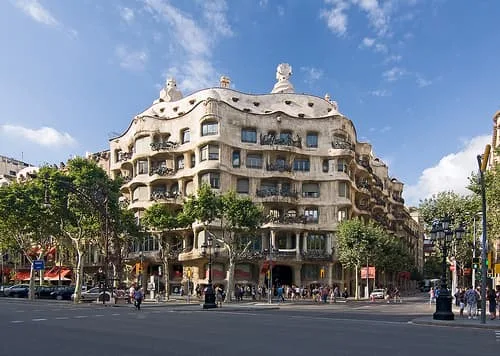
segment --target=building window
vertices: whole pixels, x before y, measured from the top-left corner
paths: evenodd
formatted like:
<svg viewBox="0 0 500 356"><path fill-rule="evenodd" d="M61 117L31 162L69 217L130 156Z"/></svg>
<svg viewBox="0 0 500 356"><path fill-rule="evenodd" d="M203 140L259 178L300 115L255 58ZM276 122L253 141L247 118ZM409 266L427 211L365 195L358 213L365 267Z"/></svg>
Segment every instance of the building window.
<svg viewBox="0 0 500 356"><path fill-rule="evenodd" d="M188 128L181 130L182 144L190 142L190 129Z"/></svg>
<svg viewBox="0 0 500 356"><path fill-rule="evenodd" d="M325 235L321 234L309 234L307 238L307 250L309 251L313 250L314 251L325 251L326 249L326 239Z"/></svg>
<svg viewBox="0 0 500 356"><path fill-rule="evenodd" d="M294 162L294 170L297 171L309 171L310 169L310 164L309 159L295 159Z"/></svg>
<svg viewBox="0 0 500 356"><path fill-rule="evenodd" d="M220 174L218 173L206 173L201 176L201 182L209 184L211 188L215 189L219 189L220 187Z"/></svg>
<svg viewBox="0 0 500 356"><path fill-rule="evenodd" d="M179 169L177 170L184 169L184 157L182 156L178 157L177 156L176 163L176 168Z"/></svg>
<svg viewBox="0 0 500 356"><path fill-rule="evenodd" d="M308 208L304 210L304 215L307 223L317 223L319 218L319 213L318 208Z"/></svg>
<svg viewBox="0 0 500 356"><path fill-rule="evenodd" d="M318 133L308 132L306 138L306 146L310 148L317 148L318 146Z"/></svg>
<svg viewBox="0 0 500 356"><path fill-rule="evenodd" d="M200 161L211 160L219 160L219 146L215 145L206 145L200 148Z"/></svg>
<svg viewBox="0 0 500 356"><path fill-rule="evenodd" d="M203 123L202 124L202 136L217 135L218 133L218 122L208 121Z"/></svg>
<svg viewBox="0 0 500 356"><path fill-rule="evenodd" d="M327 173L329 170L329 161L328 159L324 159L322 162L322 169L324 173Z"/></svg>
<svg viewBox="0 0 500 356"><path fill-rule="evenodd" d="M246 158L246 167L248 168L261 169L263 165L263 162L262 155L258 154L248 154Z"/></svg>
<svg viewBox="0 0 500 356"><path fill-rule="evenodd" d="M348 183L346 182L338 182L339 196L340 197L349 198L350 196L350 188Z"/></svg>
<svg viewBox="0 0 500 356"><path fill-rule="evenodd" d="M320 188L318 183L303 183L302 186L302 193L303 197L310 198L318 198L320 195Z"/></svg>
<svg viewBox="0 0 500 356"><path fill-rule="evenodd" d="M139 160L137 163L137 174L148 174L148 161L146 160Z"/></svg>
<svg viewBox="0 0 500 356"><path fill-rule="evenodd" d="M252 128L243 128L241 131L241 141L243 142L252 143L256 143L257 141L257 133L256 129Z"/></svg>
<svg viewBox="0 0 500 356"><path fill-rule="evenodd" d="M346 173L348 172L348 168L347 161L344 159L339 159L337 162L337 170L338 172L342 172Z"/></svg>
<svg viewBox="0 0 500 356"><path fill-rule="evenodd" d="M289 140L292 140L292 132L288 131L284 131L280 132L280 140L285 142Z"/></svg>
<svg viewBox="0 0 500 356"><path fill-rule="evenodd" d="M232 166L235 168L239 168L241 163L240 160L240 151L234 150L232 156Z"/></svg>
<svg viewBox="0 0 500 356"><path fill-rule="evenodd" d="M196 164L196 157L194 153L193 152L190 156L191 169L192 168L194 168Z"/></svg>
<svg viewBox="0 0 500 356"><path fill-rule="evenodd" d="M337 213L337 218L338 222L342 222L343 220L347 219L347 217L348 213L347 208L341 208L343 209L339 209Z"/></svg>
<svg viewBox="0 0 500 356"><path fill-rule="evenodd" d="M242 178L237 180L237 190L236 188L237 193L246 194L250 193L249 192L249 180L246 178Z"/></svg>

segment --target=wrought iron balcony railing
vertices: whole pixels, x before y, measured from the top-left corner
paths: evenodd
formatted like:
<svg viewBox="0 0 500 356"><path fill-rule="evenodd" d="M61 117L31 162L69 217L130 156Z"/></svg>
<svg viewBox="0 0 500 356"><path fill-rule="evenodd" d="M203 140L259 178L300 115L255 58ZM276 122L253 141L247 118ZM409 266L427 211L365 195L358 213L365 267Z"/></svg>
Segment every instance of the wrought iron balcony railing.
<svg viewBox="0 0 500 356"><path fill-rule="evenodd" d="M283 162L277 161L275 162L267 163L266 166L267 171L290 172L293 170L293 166L290 164Z"/></svg>
<svg viewBox="0 0 500 356"><path fill-rule="evenodd" d="M290 146L295 147L302 148L302 138L298 135L297 134L295 141L292 136L293 135L288 135L284 137L277 136L273 134L260 134L260 144L263 145L275 145Z"/></svg>
<svg viewBox="0 0 500 356"><path fill-rule="evenodd" d="M278 216L268 215L266 218L266 222L270 223L291 224L297 224L318 223L319 219L311 216L306 216L298 215L300 216L287 215L276 217Z"/></svg>
<svg viewBox="0 0 500 356"><path fill-rule="evenodd" d="M179 143L178 142L168 141L164 141L160 142L154 142L150 144L151 148L153 151L168 150L174 149L178 147L179 145Z"/></svg>
<svg viewBox="0 0 500 356"><path fill-rule="evenodd" d="M333 140L332 143L332 148L335 149L343 149L354 150L354 144L351 143L347 141L339 140Z"/></svg>
<svg viewBox="0 0 500 356"><path fill-rule="evenodd" d="M160 166L161 167L155 167L151 169L149 175L152 175L157 174L161 176L166 176L173 175L177 172L173 169L169 168Z"/></svg>
<svg viewBox="0 0 500 356"><path fill-rule="evenodd" d="M151 194L151 200L172 200L177 198L181 196L182 195L178 192L158 191L153 191Z"/></svg>
<svg viewBox="0 0 500 356"><path fill-rule="evenodd" d="M117 161L126 161L131 159L133 154L133 152L119 152L118 155Z"/></svg>
<svg viewBox="0 0 500 356"><path fill-rule="evenodd" d="M303 259L316 260L331 260L332 258L332 253L329 253L323 250L310 250L306 251L302 251L301 255Z"/></svg>
<svg viewBox="0 0 500 356"><path fill-rule="evenodd" d="M272 188L262 188L256 190L256 194L258 197L262 197L279 196L284 197L297 198L299 194L297 192L284 189Z"/></svg>

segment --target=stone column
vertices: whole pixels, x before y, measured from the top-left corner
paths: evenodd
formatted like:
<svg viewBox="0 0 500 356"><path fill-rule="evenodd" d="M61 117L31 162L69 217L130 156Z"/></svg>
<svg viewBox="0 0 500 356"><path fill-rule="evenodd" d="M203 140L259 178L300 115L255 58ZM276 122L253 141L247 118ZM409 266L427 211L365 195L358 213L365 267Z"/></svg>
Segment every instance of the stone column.
<svg viewBox="0 0 500 356"><path fill-rule="evenodd" d="M301 279L301 265L297 265L293 267L294 273L294 284L300 287L302 282Z"/></svg>
<svg viewBox="0 0 500 356"><path fill-rule="evenodd" d="M299 260L300 260L300 232L296 232L295 234L296 240L296 259Z"/></svg>
<svg viewBox="0 0 500 356"><path fill-rule="evenodd" d="M303 252L307 252L307 246L308 232L304 232L303 237Z"/></svg>
<svg viewBox="0 0 500 356"><path fill-rule="evenodd" d="M277 248L276 243L276 238L275 234L276 235L274 230L270 230L271 238L271 244L270 249L273 248Z"/></svg>
<svg viewBox="0 0 500 356"><path fill-rule="evenodd" d="M291 249L292 243L292 238L293 238L291 234L289 233L287 233L286 240L286 249Z"/></svg>
<svg viewBox="0 0 500 356"><path fill-rule="evenodd" d="M329 286L333 286L333 263L329 263L327 267L327 274L328 284Z"/></svg>
<svg viewBox="0 0 500 356"><path fill-rule="evenodd" d="M333 235L332 233L328 233L326 237L326 251L324 251L328 254L331 254L332 252L332 243Z"/></svg>
<svg viewBox="0 0 500 356"><path fill-rule="evenodd" d="M263 231L261 234L262 247L263 251L265 249L269 249L269 241L268 235L267 233Z"/></svg>

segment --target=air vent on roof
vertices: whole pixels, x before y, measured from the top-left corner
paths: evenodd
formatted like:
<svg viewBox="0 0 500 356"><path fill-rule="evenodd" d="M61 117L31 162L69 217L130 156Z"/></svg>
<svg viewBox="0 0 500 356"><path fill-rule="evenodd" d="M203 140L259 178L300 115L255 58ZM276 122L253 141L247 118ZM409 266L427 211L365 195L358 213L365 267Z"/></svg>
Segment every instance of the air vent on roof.
<svg viewBox="0 0 500 356"><path fill-rule="evenodd" d="M190 101L189 99L189 102L192 106L194 104L196 100L195 99L191 99Z"/></svg>
<svg viewBox="0 0 500 356"><path fill-rule="evenodd" d="M290 105L291 103L291 101L289 100L285 100L285 104Z"/></svg>
<svg viewBox="0 0 500 356"><path fill-rule="evenodd" d="M314 105L314 103L313 102L309 102L308 105L309 107L313 107Z"/></svg>
<svg viewBox="0 0 500 356"><path fill-rule="evenodd" d="M265 113L268 114L266 113L270 113L273 111L269 110L265 110L264 114Z"/></svg>
<svg viewBox="0 0 500 356"><path fill-rule="evenodd" d="M258 102L253 102L253 105L257 107L261 104Z"/></svg>
<svg viewBox="0 0 500 356"><path fill-rule="evenodd" d="M298 117L303 118L304 118L305 114L304 113L300 113L299 112Z"/></svg>
<svg viewBox="0 0 500 356"><path fill-rule="evenodd" d="M247 108L244 108L243 111L247 112L251 112L251 109Z"/></svg>
<svg viewBox="0 0 500 356"><path fill-rule="evenodd" d="M175 112L177 112L179 108L180 107L174 107L173 110Z"/></svg>
<svg viewBox="0 0 500 356"><path fill-rule="evenodd" d="M332 108L327 108L327 112L331 112L332 110Z"/></svg>
<svg viewBox="0 0 500 356"><path fill-rule="evenodd" d="M240 99L236 97L232 97L232 101L234 102L238 102L239 100Z"/></svg>
<svg viewBox="0 0 500 356"><path fill-rule="evenodd" d="M165 108L160 108L159 112L160 111L162 114L164 112Z"/></svg>
<svg viewBox="0 0 500 356"><path fill-rule="evenodd" d="M179 116L184 115L184 112L182 111L178 113Z"/></svg>

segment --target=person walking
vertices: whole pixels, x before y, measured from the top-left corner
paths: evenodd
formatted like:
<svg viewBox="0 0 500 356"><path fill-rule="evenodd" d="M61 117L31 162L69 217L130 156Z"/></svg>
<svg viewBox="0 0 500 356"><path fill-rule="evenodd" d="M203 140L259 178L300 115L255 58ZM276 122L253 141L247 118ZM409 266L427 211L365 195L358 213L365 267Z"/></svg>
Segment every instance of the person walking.
<svg viewBox="0 0 500 356"><path fill-rule="evenodd" d="M128 304L132 304L133 298L134 300L135 288L135 284L132 284L130 288L129 287L128 300Z"/></svg>
<svg viewBox="0 0 500 356"><path fill-rule="evenodd" d="M143 300L144 296L143 288L139 288L141 289L136 290L134 296L135 304L134 302L136 310L141 310L141 304Z"/></svg>
<svg viewBox="0 0 500 356"><path fill-rule="evenodd" d="M220 285L218 285L215 290L216 296L216 305L220 308L222 307L223 297L223 290Z"/></svg>
<svg viewBox="0 0 500 356"><path fill-rule="evenodd" d="M497 299L496 293L494 289L492 288L487 288L487 290L486 297L489 304L490 321L496 319Z"/></svg>
<svg viewBox="0 0 500 356"><path fill-rule="evenodd" d="M431 287L429 291L429 305L430 305L434 302L436 297L435 295L435 291L433 287Z"/></svg>
<svg viewBox="0 0 500 356"><path fill-rule="evenodd" d="M477 319L476 312L477 314L477 303L479 299L478 293L475 290L471 285L465 294L465 300L467 305L468 319Z"/></svg>

